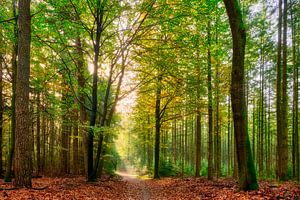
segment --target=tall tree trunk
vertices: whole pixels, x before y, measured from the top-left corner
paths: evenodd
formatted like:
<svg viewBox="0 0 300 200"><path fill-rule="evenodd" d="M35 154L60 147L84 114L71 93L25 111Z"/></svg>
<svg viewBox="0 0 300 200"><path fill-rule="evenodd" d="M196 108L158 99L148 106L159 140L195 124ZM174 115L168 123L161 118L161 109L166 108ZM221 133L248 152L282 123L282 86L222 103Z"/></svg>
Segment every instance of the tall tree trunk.
<svg viewBox="0 0 300 200"><path fill-rule="evenodd" d="M68 173L68 164L67 166L68 160L68 155L67 157L68 151L68 129L66 116L64 116L62 120L61 131L61 159L60 164L61 168L60 168L62 176Z"/></svg>
<svg viewBox="0 0 300 200"><path fill-rule="evenodd" d="M3 162L2 158L3 154L2 148L3 140L3 115L4 109L3 92L3 69L4 61L3 56L0 51L0 176L2 176L3 170ZM1 34L0 36L1 37ZM1 39L0 40L1 42Z"/></svg>
<svg viewBox="0 0 300 200"><path fill-rule="evenodd" d="M49 132L50 136L49 147L49 163L54 164L55 164L55 159L54 155L55 155L54 151L55 143L55 126L54 119L51 119L50 124L50 128ZM53 170L51 166L49 169L49 165L47 171L49 171L51 176L52 175L53 175L54 170Z"/></svg>
<svg viewBox="0 0 300 200"><path fill-rule="evenodd" d="M279 178L281 173L281 161L282 163L281 155L281 151L282 147L281 143L282 133L282 122L281 103L282 95L281 97L282 87L282 71L281 67L282 45L282 0L279 0L279 9L278 28L278 33L277 62L277 69L276 88L276 110L277 130L277 155L278 159L276 172L277 176L277 178Z"/></svg>
<svg viewBox="0 0 300 200"><path fill-rule="evenodd" d="M154 178L156 179L160 177L159 174L159 165L160 147L160 137L161 119L161 107L160 109L161 103L161 83L162 79L161 75L158 75L157 80L156 92L155 117L155 146L154 165Z"/></svg>
<svg viewBox="0 0 300 200"><path fill-rule="evenodd" d="M212 116L213 114L212 92L212 78L211 59L210 43L211 37L210 32L211 26L210 21L209 19L207 26L207 41L208 45L207 54L207 66L208 66L207 70L207 74L208 94L208 179L211 180L213 179L213 120Z"/></svg>
<svg viewBox="0 0 300 200"><path fill-rule="evenodd" d="M287 5L287 0L284 0L283 21L283 33L282 56L282 82L280 77L279 81L278 79L280 85L281 82L281 90L278 89L277 93L281 92L280 96L278 97L277 95L280 104L279 109L280 107L280 115L276 117L281 119L280 120L280 127L278 127L277 133L278 145L277 149L278 153L278 179L281 180L286 180L287 178L288 150L288 142L287 119ZM280 3L279 7L280 13L281 11L281 5ZM281 76L280 71L278 71L278 76ZM279 69L280 67L280 58L279 60ZM281 14L279 14L279 17L281 17ZM281 26L279 26L279 29L281 29ZM282 40L278 40L279 43ZM281 51L277 53L281 54Z"/></svg>
<svg viewBox="0 0 300 200"><path fill-rule="evenodd" d="M40 117L41 119L40 108L41 110L41 105L40 92L37 92L37 110L36 127L36 151L37 157L36 155L37 161L37 173L38 175L41 171L41 154L40 149L41 151L40 143L41 139L40 141L41 122Z"/></svg>
<svg viewBox="0 0 300 200"><path fill-rule="evenodd" d="M17 71L16 94L16 136L15 157L14 164L15 174L15 178L14 185L17 187L26 187L31 188L32 186L31 177L32 179L32 156L31 139L29 131L30 122L29 107L29 87L30 65L30 44L31 40L30 15L30 0L19 0L19 15L18 20L19 24L18 43L18 64Z"/></svg>
<svg viewBox="0 0 300 200"><path fill-rule="evenodd" d="M197 109L196 118L196 149L196 163L195 176L198 177L202 174L200 174L201 168L201 117L200 108Z"/></svg>
<svg viewBox="0 0 300 200"><path fill-rule="evenodd" d="M220 125L220 119L219 115L220 110L219 109L220 104L219 89L219 68L218 64L217 62L216 69L216 78L215 82L216 94L216 100L215 105L216 103L215 118L215 142L216 146L215 147L215 174L218 179L221 175L221 144Z"/></svg>
<svg viewBox="0 0 300 200"><path fill-rule="evenodd" d="M47 126L46 117L44 113L41 115L42 119L42 126L41 128L42 138L41 151L42 149L41 160L41 172L44 172L46 161L46 145L47 139L46 132Z"/></svg>
<svg viewBox="0 0 300 200"><path fill-rule="evenodd" d="M94 41L94 68L93 73L92 96L92 108L90 114L90 118L88 136L87 142L88 152L88 181L92 182L96 181L97 177L98 167L98 163L94 169L94 161L93 163L94 155L93 151L94 149L94 128L96 123L96 119L98 103L97 95L98 85L98 66L100 50L100 41L103 29L103 25L104 7L106 3L106 0L104 1L97 0L96 7L95 21L96 25L96 32ZM98 143L99 145L98 146L102 145L103 136L104 135L100 134ZM96 162L99 163L98 159ZM102 152L97 151L100 153Z"/></svg>
<svg viewBox="0 0 300 200"><path fill-rule="evenodd" d="M264 53L264 42L262 37L261 42L261 46L262 44L261 51L261 58L260 77L261 78L260 89L260 112L259 120L260 126L259 124L260 130L260 145L259 150L260 148L260 153L259 158L260 156L259 163L259 176L262 177L263 177L264 173L264 142L265 144L264 140L265 128L264 130L265 124L264 120L265 118L264 98L264 78L265 80L264 72L265 74L264 68L265 62Z"/></svg>
<svg viewBox="0 0 300 200"><path fill-rule="evenodd" d="M87 159L88 155L87 150L87 139L86 128L85 128L87 120L87 112L85 106L85 98L84 89L86 84L84 62L82 45L80 36L79 38L78 36L76 39L76 53L78 57L77 57L76 61L77 69L77 73L78 91L80 104L79 107L79 133L82 138L82 142L83 146L82 151L83 151L83 155L84 163L83 161L84 167L83 165L84 169L87 175L87 167L88 169L87 163L88 165Z"/></svg>
<svg viewBox="0 0 300 200"><path fill-rule="evenodd" d="M73 118L72 122L73 134L73 143L72 141L73 147L73 172L74 174L78 174L79 172L79 150L78 152L79 146L79 142L78 138L79 136L78 121L79 116L78 115L78 111L76 107L74 110L73 108Z"/></svg>
<svg viewBox="0 0 300 200"><path fill-rule="evenodd" d="M251 149L247 129L247 112L245 96L244 66L245 47L246 41L246 32L243 21L242 16L241 10L239 4L237 0L224 0L225 5L231 29L233 44L233 58L232 63L231 86L231 95L234 124L235 142L236 140L238 166L239 178L239 188L242 190L254 190L258 189L258 186L256 176L255 169L252 157Z"/></svg>
<svg viewBox="0 0 300 200"><path fill-rule="evenodd" d="M15 147L15 139L16 119L15 105L16 99L16 87L17 69L17 65L18 45L18 41L17 43L18 37L18 27L16 6L17 2L16 0L12 0L12 5L13 15L15 19L13 24L14 28L14 39L12 53L12 60L11 58L12 64L12 90L11 111L11 131L10 146L7 164L7 168L4 179L5 182L10 182L11 180L12 171L14 155Z"/></svg>
<svg viewBox="0 0 300 200"><path fill-rule="evenodd" d="M292 30L292 48L293 54L292 52L293 68L293 138L293 148L292 152L293 170L293 176L299 181L300 178L299 173L299 164L300 166L299 157L299 137L298 122L299 124L298 116L299 112L298 111L298 100L299 92L298 87L299 89L298 77L299 79L298 72L298 68L296 59L296 35L297 31L296 26L296 21L294 18L294 8L291 12ZM298 53L298 57L300 56Z"/></svg>
<svg viewBox="0 0 300 200"><path fill-rule="evenodd" d="M151 136L152 132L151 134L150 121L150 115L148 115L147 120L147 126L148 124L147 133L147 154L148 158L147 163L147 168L150 172L151 167L152 169L153 157L153 152L152 141Z"/></svg>
<svg viewBox="0 0 300 200"><path fill-rule="evenodd" d="M228 102L227 119L227 136L228 140L227 147L227 160L228 158L227 165L228 171L227 175L230 176L231 166L231 157L232 155L230 149L231 151L231 117L230 102L230 98L229 96Z"/></svg>

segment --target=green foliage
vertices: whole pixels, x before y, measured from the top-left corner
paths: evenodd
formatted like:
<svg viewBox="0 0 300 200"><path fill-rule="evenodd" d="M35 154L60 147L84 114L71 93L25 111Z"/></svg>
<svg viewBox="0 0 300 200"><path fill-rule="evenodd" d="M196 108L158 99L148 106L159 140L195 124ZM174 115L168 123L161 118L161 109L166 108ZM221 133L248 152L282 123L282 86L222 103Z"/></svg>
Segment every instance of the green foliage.
<svg viewBox="0 0 300 200"><path fill-rule="evenodd" d="M208 172L208 163L206 159L203 159L201 162L201 168L200 175L203 176L207 176Z"/></svg>
<svg viewBox="0 0 300 200"><path fill-rule="evenodd" d="M120 156L119 155L114 145L113 145L109 148L108 149L107 154L102 158L105 160L104 164L104 168L103 168L105 173L110 175L114 175L116 170L117 170L118 166L121 162Z"/></svg>
<svg viewBox="0 0 300 200"><path fill-rule="evenodd" d="M160 166L159 173L161 177L168 177L177 176L179 173L179 168L175 165L169 160L161 160Z"/></svg>

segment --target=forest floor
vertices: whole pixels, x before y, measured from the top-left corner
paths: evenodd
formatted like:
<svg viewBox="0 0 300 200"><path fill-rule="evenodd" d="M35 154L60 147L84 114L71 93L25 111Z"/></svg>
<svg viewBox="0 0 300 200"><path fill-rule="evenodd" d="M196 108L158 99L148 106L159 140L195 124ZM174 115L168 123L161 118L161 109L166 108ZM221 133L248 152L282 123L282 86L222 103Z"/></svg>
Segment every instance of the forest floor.
<svg viewBox="0 0 300 200"><path fill-rule="evenodd" d="M10 199L15 200L24 199L38 199L45 200L49 199L78 200L110 199L115 200L121 199L142 200L174 200L189 199L193 200L200 199L205 199L209 200L214 199L236 199L288 199L293 200L300 199L300 185L292 182L286 182L279 185L266 181L260 182L260 190L249 192L238 192L236 182L231 179L221 179L213 181L209 181L205 178L164 178L159 180L145 179L141 179L136 176L125 173L120 173L121 176L110 178L94 183L87 183L84 177L50 178L43 178L33 179L33 185L34 189L0 190L0 199ZM13 184L0 182L0 188L11 188Z"/></svg>

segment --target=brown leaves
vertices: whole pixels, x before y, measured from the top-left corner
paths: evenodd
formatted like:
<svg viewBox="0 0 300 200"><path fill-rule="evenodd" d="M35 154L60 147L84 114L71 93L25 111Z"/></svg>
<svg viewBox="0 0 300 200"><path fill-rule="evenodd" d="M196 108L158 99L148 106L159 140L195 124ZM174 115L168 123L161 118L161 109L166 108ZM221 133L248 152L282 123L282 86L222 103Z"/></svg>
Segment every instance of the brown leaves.
<svg viewBox="0 0 300 200"><path fill-rule="evenodd" d="M278 199L282 197L285 199L300 199L300 186L289 182L283 184L277 188L273 188L269 187L270 183L265 181L260 183L260 190L256 191L246 192L238 192L238 187L235 181L231 179L223 179L215 181L209 181L205 178L191 178L187 179L163 179L158 181L152 180L146 181L148 188L151 188L151 199L179 199L177 200L186 199L218 199L222 200L237 199Z"/></svg>
<svg viewBox="0 0 300 200"><path fill-rule="evenodd" d="M5 190L0 192L0 199L29 200L29 199L42 200L52 199L73 200L83 200L81 199L90 200L94 200L99 199L103 200L112 199L133 199L139 195L133 192L137 192L131 189L134 187L125 181L115 179L102 182L92 183L87 183L84 177L77 178L49 178L33 179L33 188L40 188L44 186L49 186L43 190L28 189L8 190L10 191ZM11 184L6 184L2 183L0 187L5 188L9 188Z"/></svg>
<svg viewBox="0 0 300 200"><path fill-rule="evenodd" d="M84 177L79 177L77 178L49 178L33 179L33 188L41 188L48 185L48 187L43 190L28 189L8 190L4 190L0 192L0 199L13 199L17 200L42 199L60 199L71 200L82 199L93 200L100 199L105 200L110 199L114 200L123 199L144 199L171 200L191 199L195 200L210 199L218 199L222 200L239 199L289 199L291 200L300 199L300 186L291 182L287 182L282 184L274 188L272 183L266 181L260 182L260 190L248 192L238 192L236 182L231 179L222 179L215 181L209 181L205 178L195 178L179 179L169 178L158 180L142 180L125 178L124 180L116 179L109 179L103 182L91 183L87 183ZM13 185L1 182L0 185L1 188L9 188Z"/></svg>

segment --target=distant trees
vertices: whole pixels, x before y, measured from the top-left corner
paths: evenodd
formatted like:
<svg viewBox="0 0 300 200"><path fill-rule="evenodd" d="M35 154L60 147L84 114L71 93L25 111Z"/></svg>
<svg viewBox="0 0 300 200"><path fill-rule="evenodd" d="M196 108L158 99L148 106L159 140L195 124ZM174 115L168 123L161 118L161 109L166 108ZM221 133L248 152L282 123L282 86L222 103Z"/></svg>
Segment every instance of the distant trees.
<svg viewBox="0 0 300 200"><path fill-rule="evenodd" d="M119 132L124 132L123 141L127 141L126 158L139 167L142 172L152 172L155 178L167 175L183 175L206 176L211 180L224 176L232 176L240 179L240 189L247 190L257 188L255 168L259 169L259 178L299 179L299 154L298 101L299 40L299 1L280 0L277 6L261 0L253 2L245 1L240 6L237 0L212 1L196 0L185 1L173 0L114 1L100 0L82 1L76 0L31 2L31 17L29 11L29 1L3 0L0 4L0 144L0 172L3 158L5 171L5 180L9 182L15 170L17 186L30 187L31 172L36 175L86 174L88 181L96 181L103 172L111 174L119 158L114 141ZM117 113L119 101L130 95L135 104L124 128ZM278 27L274 28L272 19L278 12ZM273 41L274 36L278 36L277 44Z"/></svg>

